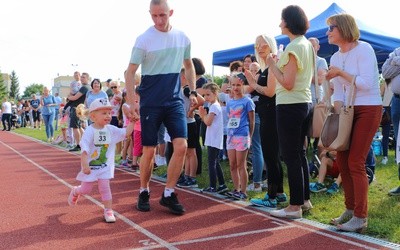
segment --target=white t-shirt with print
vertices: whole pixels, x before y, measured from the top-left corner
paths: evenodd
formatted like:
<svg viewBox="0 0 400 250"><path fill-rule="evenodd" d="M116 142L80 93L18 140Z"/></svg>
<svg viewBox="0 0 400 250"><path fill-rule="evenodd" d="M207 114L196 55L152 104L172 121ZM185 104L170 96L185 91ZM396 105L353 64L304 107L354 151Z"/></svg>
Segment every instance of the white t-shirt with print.
<svg viewBox="0 0 400 250"><path fill-rule="evenodd" d="M89 182L97 181L99 179L109 179L114 178L115 162L115 152L116 144L124 140L126 136L126 128L120 128L110 125L106 125L102 131L104 131L103 137L99 139L99 135L98 130L91 125L87 127L84 132L82 138L80 142L81 152L87 152L88 156L88 161L91 168L91 172L89 175L85 174L81 171L77 175L76 179L80 181ZM105 141L110 143L101 145L102 144L95 145L95 140L100 141Z"/></svg>

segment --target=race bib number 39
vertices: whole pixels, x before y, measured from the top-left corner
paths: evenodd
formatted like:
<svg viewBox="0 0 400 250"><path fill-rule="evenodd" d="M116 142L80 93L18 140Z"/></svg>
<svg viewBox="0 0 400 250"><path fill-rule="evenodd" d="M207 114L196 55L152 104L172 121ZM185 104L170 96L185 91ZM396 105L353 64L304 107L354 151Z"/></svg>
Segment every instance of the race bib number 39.
<svg viewBox="0 0 400 250"><path fill-rule="evenodd" d="M231 128L238 128L240 123L240 118L230 118L228 122L228 126L226 127Z"/></svg>
<svg viewBox="0 0 400 250"><path fill-rule="evenodd" d="M108 129L103 129L101 130L95 130L94 135L94 144L97 145L110 144L111 140L111 135Z"/></svg>

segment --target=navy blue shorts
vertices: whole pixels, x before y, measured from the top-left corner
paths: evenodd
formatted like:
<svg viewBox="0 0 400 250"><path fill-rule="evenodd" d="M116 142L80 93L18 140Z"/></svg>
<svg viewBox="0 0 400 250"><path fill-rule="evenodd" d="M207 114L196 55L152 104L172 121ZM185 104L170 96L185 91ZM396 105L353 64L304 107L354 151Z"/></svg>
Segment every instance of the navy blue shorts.
<svg viewBox="0 0 400 250"><path fill-rule="evenodd" d="M170 137L171 137L171 141L176 138L183 138L187 139L187 131L186 116L182 102L178 102L166 107L140 107L141 134L142 138L142 146L156 146L158 143L158 132L162 122L164 124Z"/></svg>

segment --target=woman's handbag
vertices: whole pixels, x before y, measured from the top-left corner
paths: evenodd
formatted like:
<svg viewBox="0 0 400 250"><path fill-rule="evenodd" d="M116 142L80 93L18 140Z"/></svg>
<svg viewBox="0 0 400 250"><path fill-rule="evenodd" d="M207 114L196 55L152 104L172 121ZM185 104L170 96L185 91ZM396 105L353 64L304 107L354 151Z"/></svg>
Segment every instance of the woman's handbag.
<svg viewBox="0 0 400 250"><path fill-rule="evenodd" d="M344 151L349 149L350 139L351 134L352 130L354 111L355 87L354 80L355 82L355 75L351 83L349 92L346 100L346 104L340 109L340 113L336 113L330 112L327 117L324 123L321 134L320 139L321 143L323 147L329 150Z"/></svg>

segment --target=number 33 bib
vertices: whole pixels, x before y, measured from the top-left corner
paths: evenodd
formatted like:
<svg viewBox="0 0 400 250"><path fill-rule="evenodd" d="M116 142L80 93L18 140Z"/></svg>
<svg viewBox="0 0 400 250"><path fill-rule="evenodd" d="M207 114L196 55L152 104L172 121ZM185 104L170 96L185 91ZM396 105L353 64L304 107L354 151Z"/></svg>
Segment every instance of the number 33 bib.
<svg viewBox="0 0 400 250"><path fill-rule="evenodd" d="M97 130L97 128L94 132L94 143L95 145L99 145L110 144L111 140L111 135L110 131L106 128L105 128L101 130Z"/></svg>

